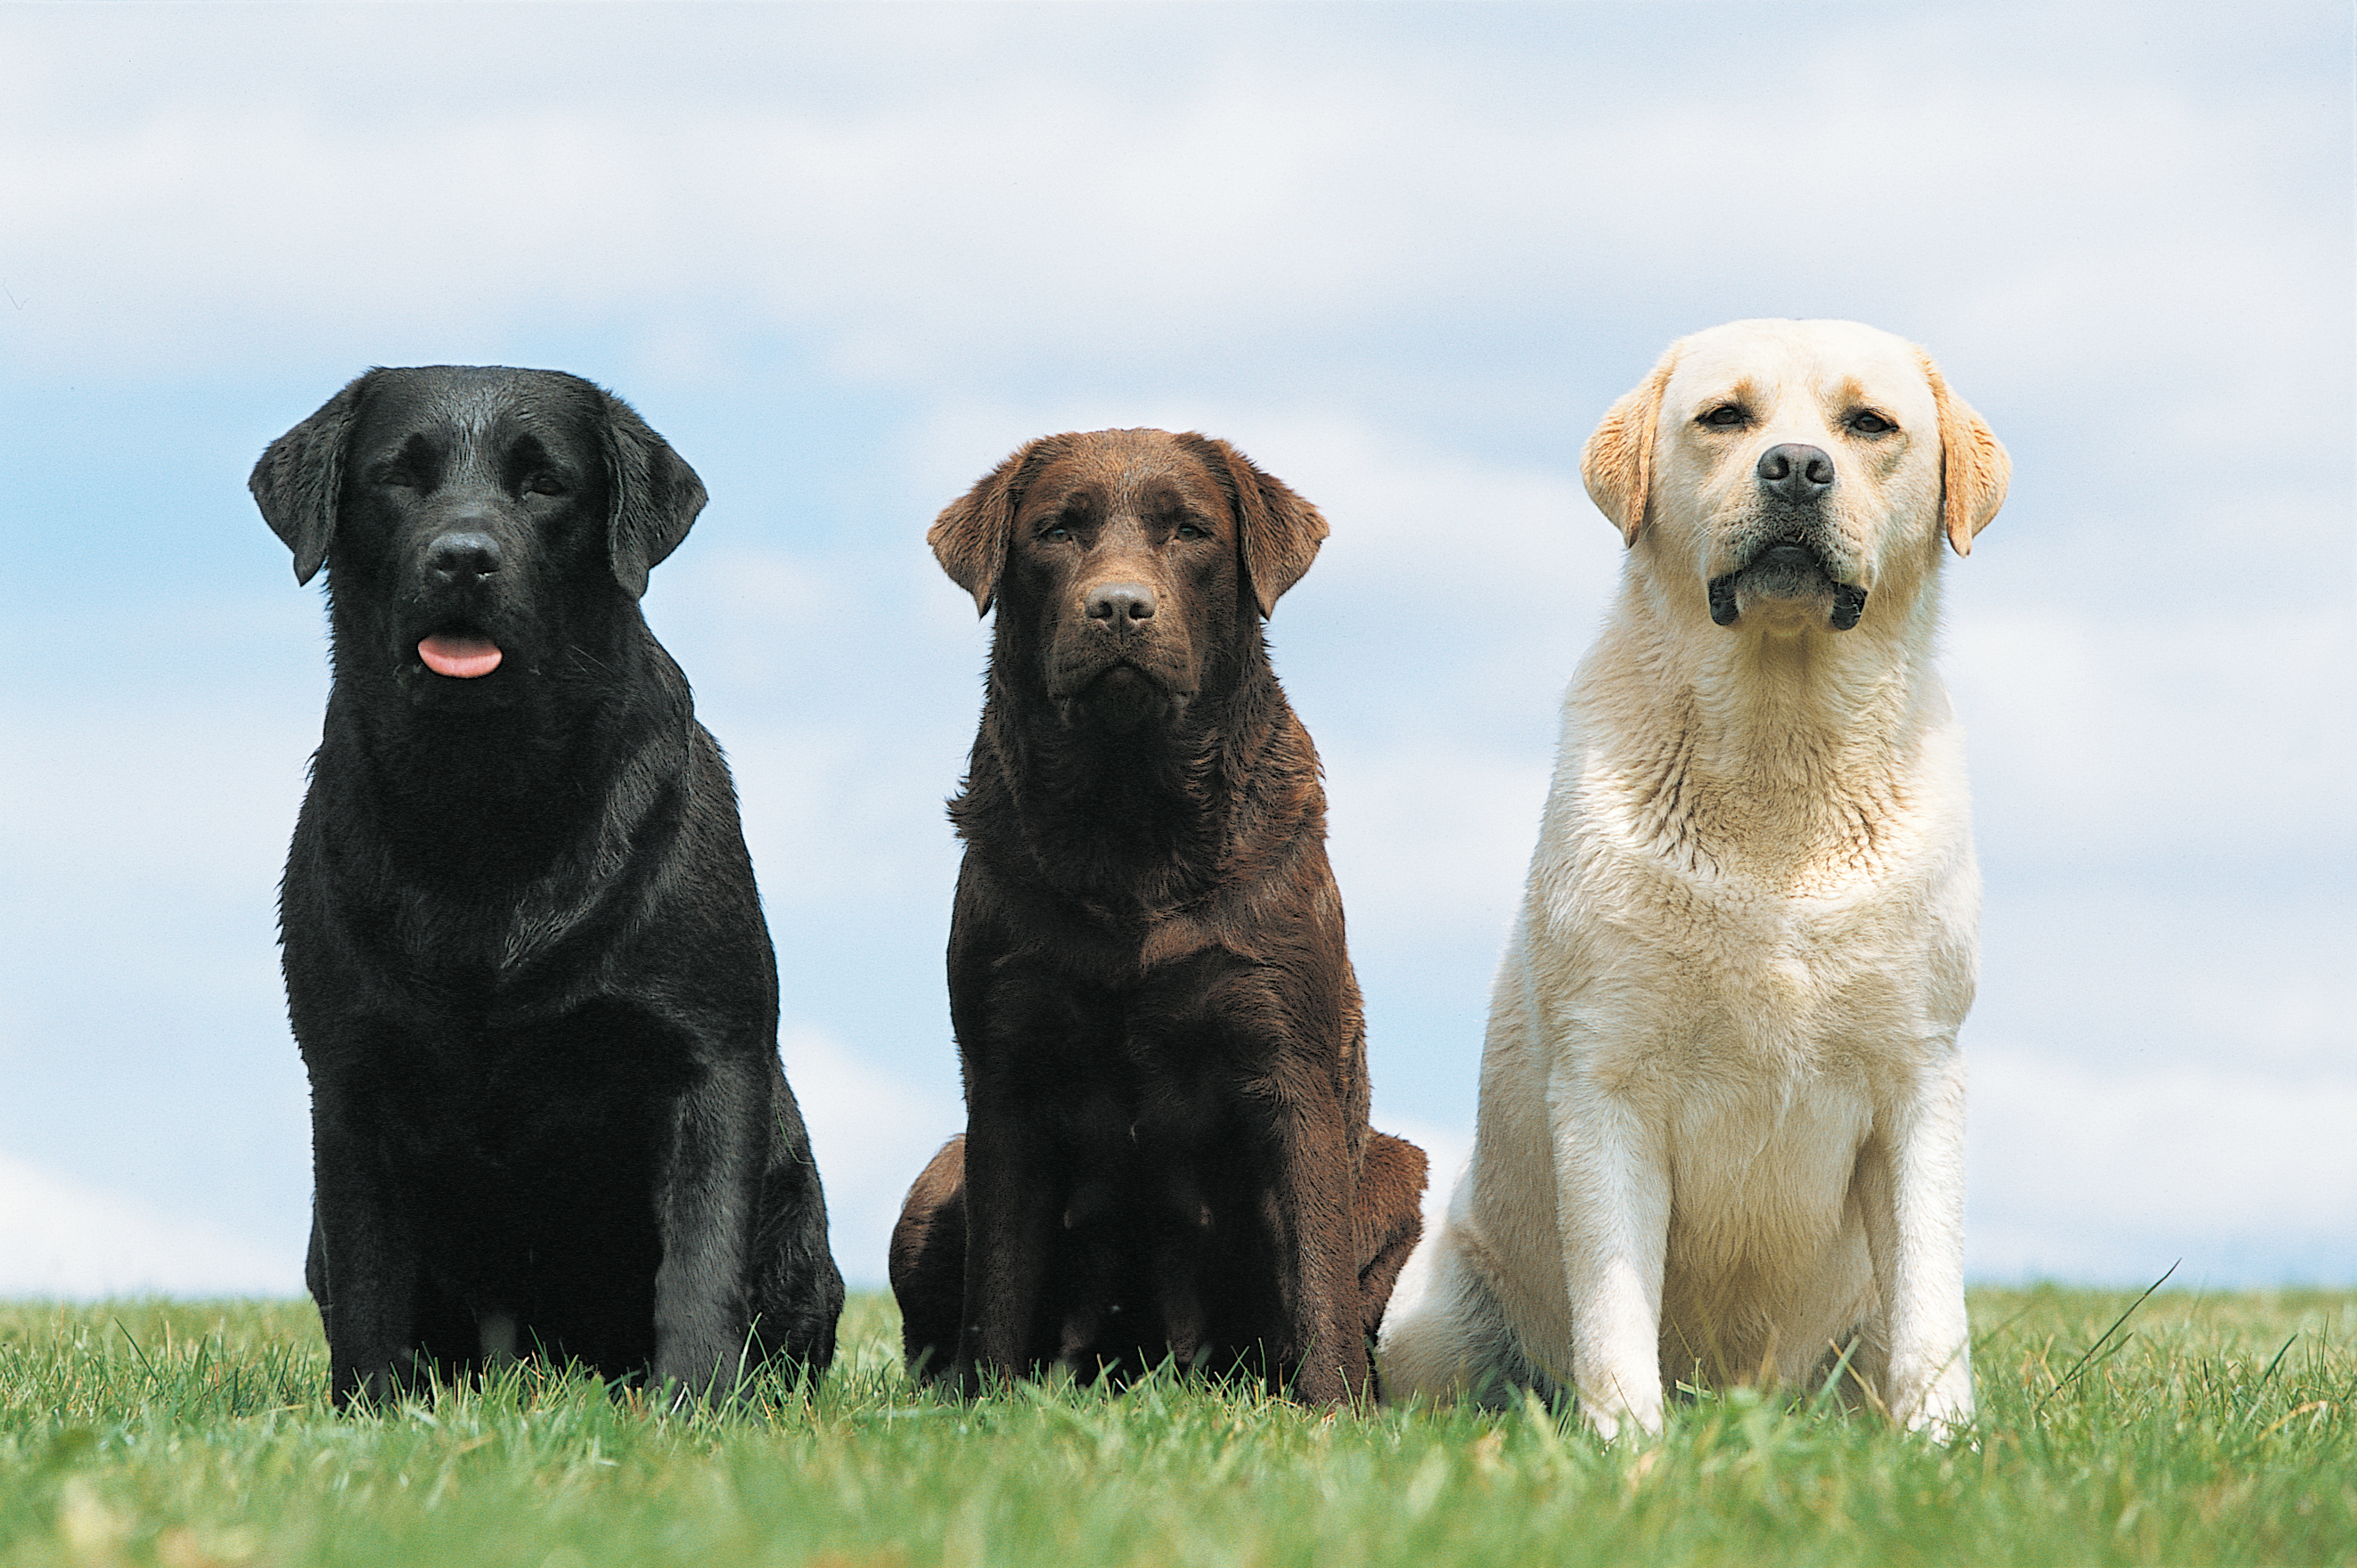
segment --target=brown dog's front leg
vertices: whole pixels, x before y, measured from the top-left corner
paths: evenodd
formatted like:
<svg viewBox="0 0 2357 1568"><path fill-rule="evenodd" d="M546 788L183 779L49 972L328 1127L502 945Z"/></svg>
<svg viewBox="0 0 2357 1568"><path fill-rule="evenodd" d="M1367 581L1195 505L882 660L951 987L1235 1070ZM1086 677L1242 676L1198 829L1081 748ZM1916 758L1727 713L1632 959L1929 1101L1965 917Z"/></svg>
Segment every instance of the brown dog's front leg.
<svg viewBox="0 0 2357 1568"><path fill-rule="evenodd" d="M1291 1103L1275 1128L1275 1214L1280 1289L1286 1319L1284 1346L1270 1348L1294 1397L1307 1405L1337 1405L1371 1393L1369 1363L1362 1328L1353 1230L1351 1166L1339 1113L1329 1102L1279 1096L1278 1105Z"/></svg>
<svg viewBox="0 0 2357 1568"><path fill-rule="evenodd" d="M974 1398L988 1381L1003 1381L1031 1374L1043 1355L1036 1326L1056 1199L1052 1173L1022 1124L1022 1107L993 1105L978 1085L969 1089L969 1129L965 1143L966 1251L959 1348L948 1381L962 1397Z"/></svg>

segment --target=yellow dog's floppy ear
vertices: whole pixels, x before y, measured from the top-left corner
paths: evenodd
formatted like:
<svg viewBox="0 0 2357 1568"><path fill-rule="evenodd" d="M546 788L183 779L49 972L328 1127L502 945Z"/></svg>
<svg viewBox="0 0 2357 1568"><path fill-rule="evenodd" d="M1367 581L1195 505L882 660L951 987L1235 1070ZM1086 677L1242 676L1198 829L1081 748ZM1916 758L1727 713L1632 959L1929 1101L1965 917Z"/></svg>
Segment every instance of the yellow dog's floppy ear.
<svg viewBox="0 0 2357 1568"><path fill-rule="evenodd" d="M1919 362L1935 397L1942 452L1942 517L1948 540L1957 555L1969 555L1973 539L1996 514L2007 497L2010 474L2010 456L1990 429L1970 405L1951 391L1928 355L1918 349Z"/></svg>
<svg viewBox="0 0 2357 1568"><path fill-rule="evenodd" d="M974 596L978 616L987 613L994 600L1024 486L1030 477L1069 437L1060 435L1038 438L1012 454L962 497L942 511L928 532L927 540L946 575Z"/></svg>
<svg viewBox="0 0 2357 1568"><path fill-rule="evenodd" d="M1227 441L1189 432L1177 438L1218 473L1232 498L1241 531L1243 564L1262 618L1271 618L1275 601L1307 573L1331 529L1316 508L1284 483L1261 469Z"/></svg>
<svg viewBox="0 0 2357 1568"><path fill-rule="evenodd" d="M1661 359L1643 382L1614 402L1585 446L1581 460L1581 474L1593 502L1621 532L1624 546L1633 544L1649 510L1653 454L1661 402L1677 356L1674 344Z"/></svg>

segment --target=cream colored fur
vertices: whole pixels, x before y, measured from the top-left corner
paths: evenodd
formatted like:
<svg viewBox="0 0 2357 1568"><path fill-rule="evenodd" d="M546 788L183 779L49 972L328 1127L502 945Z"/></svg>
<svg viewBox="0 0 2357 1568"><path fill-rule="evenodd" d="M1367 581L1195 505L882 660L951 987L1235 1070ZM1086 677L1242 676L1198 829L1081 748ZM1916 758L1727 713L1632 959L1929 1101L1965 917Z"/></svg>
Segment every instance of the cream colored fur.
<svg viewBox="0 0 2357 1568"><path fill-rule="evenodd" d="M1496 983L1482 1069L1476 1148L1442 1226L1426 1239L1421 1299L1394 1305L1381 1351L1385 1398L1509 1397L1517 1387L1573 1391L1605 1435L1662 1427L1665 1383L1818 1380L1855 1337L1844 1392L1910 1426L1945 1433L1973 1412L1963 1277L1964 1073L1955 1039L1975 992L1978 898L1960 734L1932 662L1943 542L1963 553L2004 499L2005 451L1920 350L1891 335L1846 322L1751 321L1684 338L1604 418L1582 460L1590 494L1630 542L1618 604L1565 697L1559 755L1523 907ZM1755 467L1780 442L1819 447L1837 476L1820 510L1828 597L1741 595L1735 624L1714 624L1707 587L1774 527ZM1867 590L1856 628L1835 631L1826 618L1833 580ZM1706 423L1730 407L1748 421L1739 430ZM1859 429L1861 409L1896 426Z"/></svg>

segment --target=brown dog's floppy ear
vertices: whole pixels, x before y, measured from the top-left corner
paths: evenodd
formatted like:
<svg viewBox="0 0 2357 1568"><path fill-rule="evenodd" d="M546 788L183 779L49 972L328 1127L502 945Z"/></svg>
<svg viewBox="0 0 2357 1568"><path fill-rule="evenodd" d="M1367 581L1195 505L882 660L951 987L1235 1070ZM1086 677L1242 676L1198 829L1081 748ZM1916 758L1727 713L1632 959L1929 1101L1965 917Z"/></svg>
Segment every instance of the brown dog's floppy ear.
<svg viewBox="0 0 2357 1568"><path fill-rule="evenodd" d="M1243 558L1259 611L1265 619L1272 616L1275 604L1308 569L1331 529L1316 508L1280 480L1258 468L1247 456L1225 441L1189 432L1178 439L1211 467L1232 495L1241 529Z"/></svg>
<svg viewBox="0 0 2357 1568"><path fill-rule="evenodd" d="M987 613L993 602L1025 482L1064 436L1051 436L1036 439L1015 452L938 515L926 538L946 575L974 596L978 616Z"/></svg>
<svg viewBox="0 0 2357 1568"><path fill-rule="evenodd" d="M1935 397L1942 454L1942 517L1948 541L1958 556L1969 555L1973 539L1996 514L2007 496L2010 474L2010 457L1988 426L1966 403L1952 392L1928 355L1918 349L1918 360Z"/></svg>
<svg viewBox="0 0 2357 1568"><path fill-rule="evenodd" d="M367 384L380 372L373 369L347 384L319 410L269 445L249 477L249 489L270 527L293 552L293 570L299 585L307 585L324 563L334 532L346 449L356 411Z"/></svg>
<svg viewBox="0 0 2357 1568"><path fill-rule="evenodd" d="M1614 402L1587 442L1581 457L1581 474L1593 503L1620 530L1625 546L1634 544L1649 509L1652 462L1660 404L1678 353L1675 345L1663 356L1643 382Z"/></svg>
<svg viewBox="0 0 2357 1568"><path fill-rule="evenodd" d="M597 388L604 418L602 442L612 495L608 523L609 566L616 580L634 599L644 596L650 572L682 542L707 500L707 491L692 467L621 399Z"/></svg>

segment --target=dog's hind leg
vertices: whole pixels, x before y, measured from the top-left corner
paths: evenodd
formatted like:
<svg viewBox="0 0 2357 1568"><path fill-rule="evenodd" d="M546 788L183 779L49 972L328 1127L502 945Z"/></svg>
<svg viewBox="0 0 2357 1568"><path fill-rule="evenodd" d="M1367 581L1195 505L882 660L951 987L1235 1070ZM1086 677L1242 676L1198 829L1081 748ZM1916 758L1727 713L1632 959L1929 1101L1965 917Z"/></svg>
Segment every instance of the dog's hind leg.
<svg viewBox="0 0 2357 1568"><path fill-rule="evenodd" d="M1372 1341L1380 1336L1385 1310L1400 1274L1422 1233L1421 1197L1427 1181L1427 1162L1422 1150L1404 1140L1370 1130L1353 1200L1353 1229L1358 1260L1363 1334Z"/></svg>
<svg viewBox="0 0 2357 1568"><path fill-rule="evenodd" d="M958 1350L967 1245L963 1177L963 1136L959 1134L943 1145L913 1183L892 1232L888 1251L888 1278L901 1314L904 1353L910 1378L929 1383L946 1373Z"/></svg>
<svg viewBox="0 0 2357 1568"><path fill-rule="evenodd" d="M762 1183L755 1257L757 1320L752 1330L754 1357L762 1362L782 1356L794 1378L815 1378L831 1365L835 1353L837 1326L845 1298L842 1277L829 1247L826 1207L808 1134L791 1090L781 1074L771 1081L773 1116L778 1134Z"/></svg>
<svg viewBox="0 0 2357 1568"><path fill-rule="evenodd" d="M1555 1396L1555 1381L1531 1363L1458 1227L1456 1211L1468 1196L1461 1188L1438 1230L1426 1237L1405 1273L1399 1306L1383 1326L1377 1356L1384 1401L1395 1404L1421 1395L1427 1402L1471 1401L1485 1408L1505 1408L1526 1386L1551 1399Z"/></svg>

